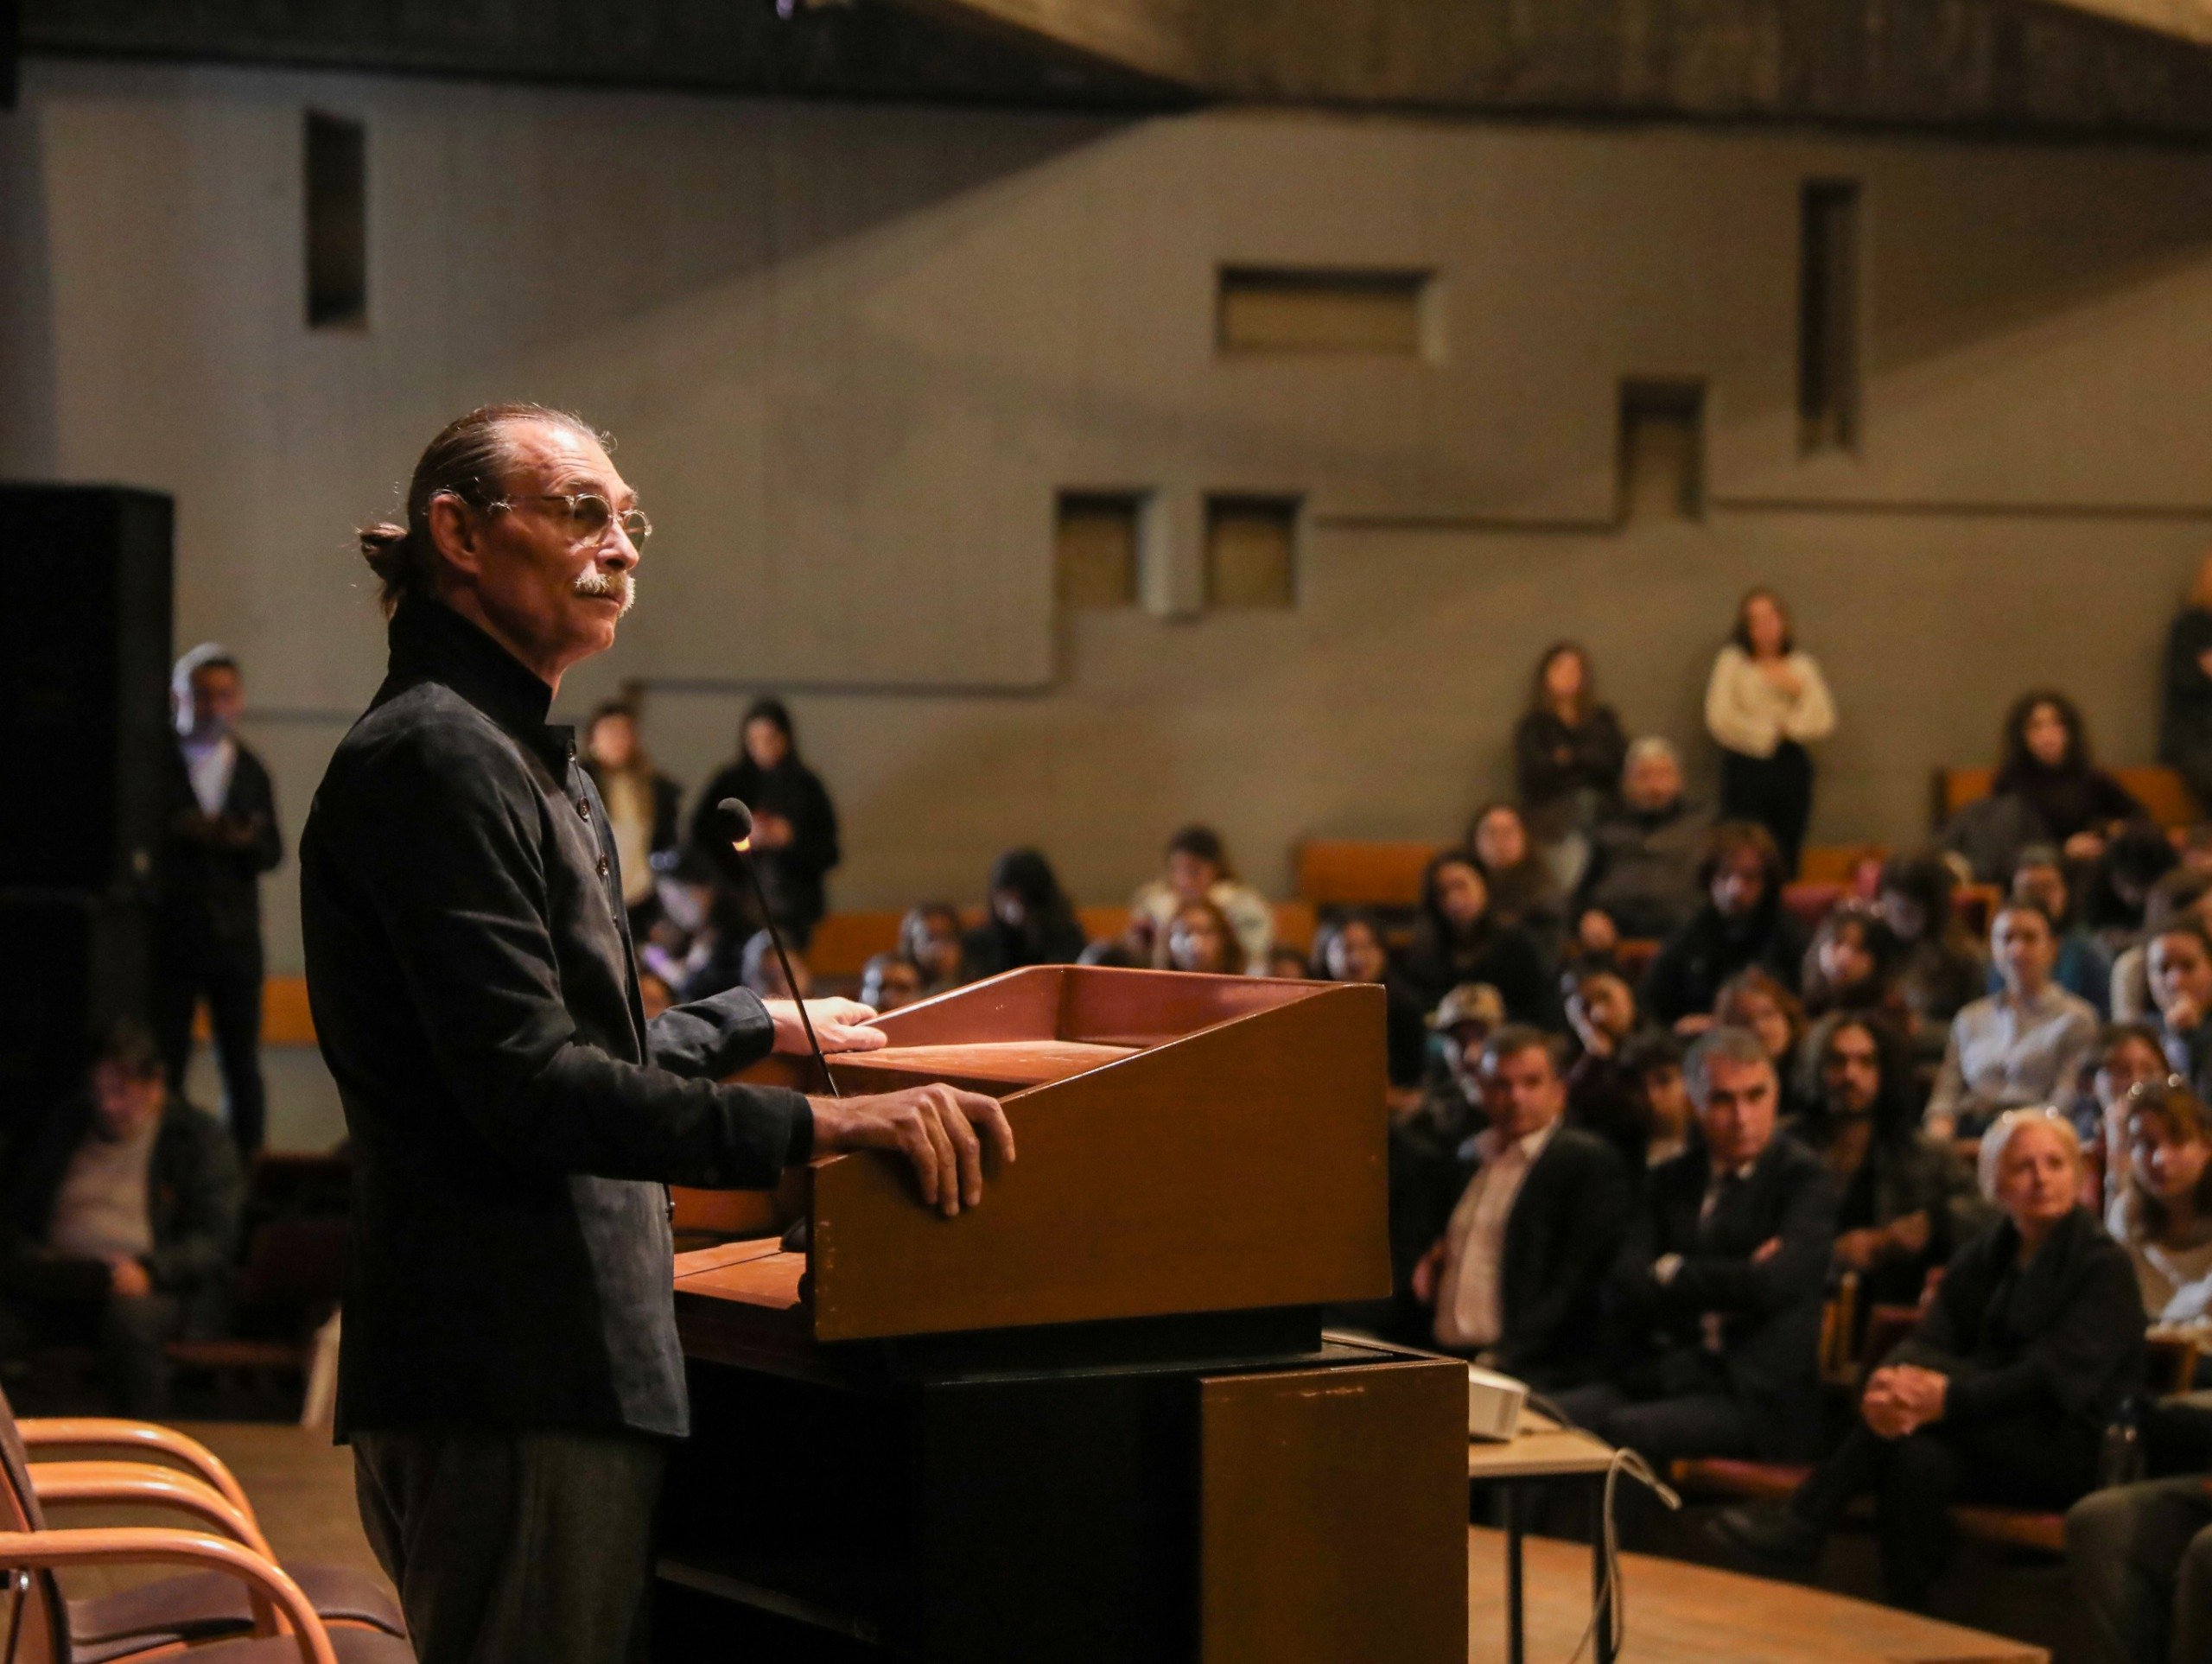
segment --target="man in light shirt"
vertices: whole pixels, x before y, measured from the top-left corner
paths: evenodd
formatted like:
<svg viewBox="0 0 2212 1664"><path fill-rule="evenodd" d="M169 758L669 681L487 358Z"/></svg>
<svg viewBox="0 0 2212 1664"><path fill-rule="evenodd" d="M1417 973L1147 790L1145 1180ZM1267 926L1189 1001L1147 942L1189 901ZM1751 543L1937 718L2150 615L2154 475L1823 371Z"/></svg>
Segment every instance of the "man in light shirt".
<svg viewBox="0 0 2212 1664"><path fill-rule="evenodd" d="M1594 1367L1599 1286L1618 1248L1629 1207L1630 1184L1619 1157L1600 1136L1560 1125L1567 1094L1553 1039L1541 1031L1515 1025L1495 1032L1482 1051L1485 1102L1494 1119L1473 1143L1480 1164L1452 1213L1447 1229L1415 1268L1412 1286L1416 1300L1433 1307L1433 1336L1438 1345L1542 1387L1584 1378Z"/></svg>

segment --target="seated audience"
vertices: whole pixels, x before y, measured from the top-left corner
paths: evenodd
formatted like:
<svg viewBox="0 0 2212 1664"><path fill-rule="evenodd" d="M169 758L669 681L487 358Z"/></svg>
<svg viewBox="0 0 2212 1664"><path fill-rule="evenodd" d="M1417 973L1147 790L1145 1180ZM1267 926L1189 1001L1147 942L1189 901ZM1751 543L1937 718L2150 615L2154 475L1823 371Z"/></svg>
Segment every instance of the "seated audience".
<svg viewBox="0 0 2212 1664"><path fill-rule="evenodd" d="M2157 1009L2151 995L2147 966L2149 938L2174 919L2192 916L2212 925L2212 874L2183 865L2154 884L2145 899L2144 934L2114 957L2110 981L2111 1014L2115 1022L2132 1023L2152 1021Z"/></svg>
<svg viewBox="0 0 2212 1664"><path fill-rule="evenodd" d="M2120 828L2083 881L2079 921L2109 958L2133 943L2151 923L2148 915L2150 895L2158 882L2182 867L2181 858L2165 831L2145 822L2133 822Z"/></svg>
<svg viewBox="0 0 2212 1664"><path fill-rule="evenodd" d="M1918 1303L1930 1270L1945 1264L1958 1246L1978 1236L1993 1221L1971 1175L1949 1143L1928 1138L1920 1129L1909 1064L1901 1038L1877 1016L1841 1011L1821 1020L1808 1044L1812 1107L1792 1119L1787 1130L1825 1160L1840 1193L1833 1269L1858 1276L1860 1305Z"/></svg>
<svg viewBox="0 0 2212 1664"><path fill-rule="evenodd" d="M639 738L636 712L627 703L608 702L597 708L586 732L583 765L599 791L617 853L624 899L635 934L649 924L655 896L655 856L673 861L679 844L678 812L680 789L676 781L657 772Z"/></svg>
<svg viewBox="0 0 2212 1664"><path fill-rule="evenodd" d="M2067 1554L2088 1642L2082 1664L2198 1664L2212 1656L2212 1474L2200 1471L2094 1490L2070 1508L2064 1521Z"/></svg>
<svg viewBox="0 0 2212 1664"><path fill-rule="evenodd" d="M1676 1458L1722 1455L1787 1458L1802 1454L1820 1427L1817 1351L1838 1198L1834 1182L1820 1159L1776 1130L1780 1087L1764 1043L1746 1031L1724 1026L1710 1030L1690 1051L1685 1072L1703 1142L1650 1173L1608 1287L1608 1324L1614 1358L1608 1379L1562 1394L1559 1403L1571 1418L1612 1444L1635 1449L1662 1470Z"/></svg>
<svg viewBox="0 0 2212 1664"><path fill-rule="evenodd" d="M1999 906L1992 925L1992 956L2003 981L2003 991L1974 1001L1958 1013L1923 1121L1927 1132L1938 1138L1974 1137L1993 1118L2009 1109L2062 1102L2095 1042L2100 1022L2092 1007L2050 981L2056 955L2055 933L2047 915L2033 903L2011 899Z"/></svg>
<svg viewBox="0 0 2212 1664"><path fill-rule="evenodd" d="M2157 1009L2156 1026L2169 1067L2202 1096L2212 1095L2212 934L2193 916L2171 921L2148 943L2148 971L2151 989Z"/></svg>
<svg viewBox="0 0 2212 1664"><path fill-rule="evenodd" d="M1631 1141L1619 1142L1639 1192L1647 1176L1681 1156L1700 1147L1701 1133L1685 1078L1683 1049L1679 1040L1662 1031L1644 1031L1623 1049L1623 1064L1636 1088L1632 1102L1637 1113Z"/></svg>
<svg viewBox="0 0 2212 1664"><path fill-rule="evenodd" d="M1513 744L1517 787L1532 834L1562 891L1572 892L1580 881L1590 852L1586 835L1612 801L1628 752L1622 728L1611 708L1598 700L1592 668L1586 650L1576 642L1560 641L1548 648L1536 665L1528 708L1515 725Z"/></svg>
<svg viewBox="0 0 2212 1664"><path fill-rule="evenodd" d="M2077 1200L2081 1154L2069 1121L2032 1108L2009 1112L1991 1127L1981 1150L1981 1188L2005 1216L1954 1257L1915 1333L1867 1378L1858 1426L1786 1502L1729 1509L1716 1521L1719 1535L1764 1558L1808 1565L1855 1497L1873 1496L1885 1595L1895 1604L1922 1610L1952 1547L1948 1508L1957 1501L2050 1509L2071 1503L2095 1485L2105 1428L2143 1377L2143 1321L2126 1257Z"/></svg>
<svg viewBox="0 0 2212 1664"><path fill-rule="evenodd" d="M1265 973L1269 977L1282 980L1311 980L1311 970L1306 956L1292 945L1279 941L1269 948Z"/></svg>
<svg viewBox="0 0 2212 1664"><path fill-rule="evenodd" d="M900 920L898 952L916 967L920 975L922 993L930 997L969 981L964 964L964 934L957 910L947 903L925 903L910 909Z"/></svg>
<svg viewBox="0 0 2212 1664"><path fill-rule="evenodd" d="M1322 980L1338 982L1381 984L1386 993L1386 1036L1389 1078L1395 1091L1407 1091L1420 1088L1427 1066L1427 1004L1392 966L1381 927L1373 916L1360 911L1343 916L1325 930L1317 945L1316 967Z"/></svg>
<svg viewBox="0 0 2212 1664"><path fill-rule="evenodd" d="M893 1012L925 998L920 969L911 960L895 952L881 952L870 956L863 967L858 994L859 1001L882 1014Z"/></svg>
<svg viewBox="0 0 2212 1664"><path fill-rule="evenodd" d="M1235 928L1225 912L1211 901L1201 899L1182 902L1173 911L1160 942L1161 969L1217 975L1242 975L1244 962Z"/></svg>
<svg viewBox="0 0 2212 1664"><path fill-rule="evenodd" d="M1906 1013L1906 1034L1916 1059L1932 1066L1942 1055L1952 1020L1963 1007L1985 994L1986 967L1981 948L1958 919L1954 900L1957 880L1951 867L1938 855L1893 856L1883 865L1875 907L1899 944L1899 966L1897 988Z"/></svg>
<svg viewBox="0 0 2212 1664"><path fill-rule="evenodd" d="M2120 1195L2131 1172L2132 1159L2126 1114L2130 1097L2139 1085L2166 1083L2171 1075L2158 1029L2146 1024L2115 1024L2102 1030L2083 1090L2077 1093L2069 1115L2101 1187L2093 1187L2087 1198L2094 1205L2107 1207Z"/></svg>
<svg viewBox="0 0 2212 1664"><path fill-rule="evenodd" d="M1492 1034L1482 1055L1484 1075L1496 1082L1492 1124L1473 1140L1478 1166L1443 1233L1413 1273L1412 1289L1416 1300L1434 1309L1430 1330L1435 1344L1541 1388L1583 1379L1596 1370L1599 1286L1618 1248L1629 1201L1629 1183L1618 1157L1602 1138L1560 1124L1567 1099L1553 1038L1539 1031L1514 1025Z"/></svg>
<svg viewBox="0 0 2212 1664"><path fill-rule="evenodd" d="M986 922L965 937L963 962L969 977L980 978L1035 964L1075 962L1087 944L1073 908L1044 854L1027 848L1007 853L994 864L988 880L988 911Z"/></svg>
<svg viewBox="0 0 2212 1664"><path fill-rule="evenodd" d="M2212 1131L2203 1103L2188 1088L2154 1081L2129 1092L2122 1110L2130 1156L2128 1178L2109 1205L2106 1220L2111 1235L2128 1252L2147 1319L2154 1329L2179 1334L2200 1344L2212 1341Z"/></svg>
<svg viewBox="0 0 2212 1664"><path fill-rule="evenodd" d="M763 928L745 942L741 960L741 986L766 1000L795 1000L806 998L811 991L811 975L802 955L787 944L789 956L788 975L785 960L770 932Z"/></svg>
<svg viewBox="0 0 2212 1664"><path fill-rule="evenodd" d="M1403 961L1406 981L1427 1009L1452 988L1467 981L1484 982L1498 989L1512 1021L1557 1028L1560 1016L1557 991L1551 969L1541 949L1526 931L1500 923L1492 914L1488 880L1475 858L1464 851L1446 851L1433 858L1424 873L1413 942Z"/></svg>
<svg viewBox="0 0 2212 1664"><path fill-rule="evenodd" d="M1150 920L1157 936L1164 937L1178 910L1193 902L1209 903L1231 923L1238 951L1231 973L1263 971L1273 937L1273 911L1263 896L1235 878L1221 837L1210 827L1192 824L1177 832L1166 846L1165 874L1141 887L1132 900L1132 910Z"/></svg>
<svg viewBox="0 0 2212 1664"><path fill-rule="evenodd" d="M1697 911L1703 886L1698 876L1711 826L1708 814L1691 804L1684 795L1681 767L1673 746L1663 739L1646 736L1628 747L1618 804L1599 818L1590 835L1590 858L1571 910L1576 918L1592 910L1603 913L1620 937L1648 940L1670 936Z"/></svg>
<svg viewBox="0 0 2212 1664"><path fill-rule="evenodd" d="M1510 803L1496 803L1483 808L1470 824L1467 843L1479 863L1490 886L1492 915L1500 924L1525 930L1549 957L1556 956L1563 943L1566 927L1565 899L1550 867L1535 850L1521 812Z"/></svg>
<svg viewBox="0 0 2212 1664"><path fill-rule="evenodd" d="M2180 773L2200 804L2212 805L2212 555L2202 561L2167 638L2163 671L2158 747L2158 759ZM2208 1632L2207 1656L2212 1656L2212 1632Z"/></svg>
<svg viewBox="0 0 2212 1664"><path fill-rule="evenodd" d="M687 850L657 880L654 916L637 951L641 969L661 979L677 1004L702 999L741 984L746 943L759 931L760 923L747 895L723 879L716 868L696 851Z"/></svg>
<svg viewBox="0 0 2212 1664"><path fill-rule="evenodd" d="M1961 810L1945 833L1945 846L1966 859L1980 882L2002 883L2007 881L2021 851L2030 844L2056 844L2069 861L2094 861L2121 823L2144 816L2142 806L2112 776L2094 765L2080 712L2069 698L2054 689L2036 689L2018 699L2005 717L2001 759L1990 797Z"/></svg>
<svg viewBox="0 0 2212 1664"><path fill-rule="evenodd" d="M1806 1015L1815 1019L1842 1012L1876 1014L1902 1026L1907 1010L1897 988L1900 952L1898 941L1880 916L1860 905L1845 905L1831 909L1815 931L1803 963L1801 985Z"/></svg>
<svg viewBox="0 0 2212 1664"><path fill-rule="evenodd" d="M2033 845L2024 850L2015 864L2010 883L2011 895L2037 904L2052 919L2056 932L2057 956L2051 980L2086 1001L2102 1017L2109 1010L2111 967L2107 956L2078 918L2064 860L2052 845ZM1993 969L1986 991L1996 993L2000 981Z"/></svg>
<svg viewBox="0 0 2212 1664"><path fill-rule="evenodd" d="M1421 1096L1409 1108L1392 1115L1388 1149L1389 1211L1394 1287L1400 1308L1394 1316L1393 1331L1416 1343L1426 1338L1429 1326L1425 1314L1416 1315L1411 1296L1411 1271L1444 1230L1470 1173L1471 1138L1492 1119L1484 1103L1491 1085L1484 1079L1480 1059L1490 1035L1504 1025L1503 1007L1493 988L1468 984L1449 992L1428 1021L1434 1036L1434 1063L1427 1074Z"/></svg>
<svg viewBox="0 0 2212 1664"><path fill-rule="evenodd" d="M1782 1113L1787 1117L1808 1107L1801 1094L1800 1052L1808 1028L1803 1007L1793 994L1763 968L1751 967L1736 975L1722 988L1713 1007L1713 1023L1747 1030L1760 1038L1777 1074Z"/></svg>
<svg viewBox="0 0 2212 1664"><path fill-rule="evenodd" d="M1596 962L1571 969L1564 978L1567 1018L1580 1051L1567 1076L1568 1117L1572 1124L1595 1131L1622 1146L1625 1130L1637 1124L1637 1083L1624 1063L1624 1054L1641 1026L1634 995L1624 979L1609 963Z"/></svg>
<svg viewBox="0 0 2212 1664"><path fill-rule="evenodd" d="M164 1343L213 1336L222 1320L238 1236L245 1181L238 1152L222 1125L168 1089L162 1056L149 1032L128 1021L110 1029L95 1051L86 1090L24 1147L12 1148L0 1197L0 1361L11 1360L39 1344L97 1344L110 1392L122 1413L142 1418L162 1414L168 1389Z"/></svg>
<svg viewBox="0 0 2212 1664"><path fill-rule="evenodd" d="M1730 638L1719 650L1709 679L1705 704L1706 727L1722 752L1720 813L1724 818L1763 825L1777 843L1784 880L1795 879L1812 806L1815 772L1808 745L1829 737L1837 724L1833 702L1816 661L1796 646L1791 620L1774 591L1758 587L1743 597Z"/></svg>
<svg viewBox="0 0 2212 1664"><path fill-rule="evenodd" d="M1643 1002L1656 1022L1695 1030L1711 1015L1722 985L1739 972L1754 965L1767 971L1786 988L1794 988L1808 948L1805 929L1782 903L1783 868L1774 842L1764 827L1732 821L1713 829L1697 879L1707 899L1690 919L1668 940L1647 972L1642 992Z"/></svg>
<svg viewBox="0 0 2212 1664"><path fill-rule="evenodd" d="M747 803L753 816L750 855L770 911L796 945L804 949L826 908L825 876L840 863L839 829L834 806L818 776L800 759L791 715L780 700L762 697L748 708L740 726L741 756L709 781L694 811L690 839L693 846L707 852L727 883L741 886L747 882L721 825L719 803L734 796Z"/></svg>

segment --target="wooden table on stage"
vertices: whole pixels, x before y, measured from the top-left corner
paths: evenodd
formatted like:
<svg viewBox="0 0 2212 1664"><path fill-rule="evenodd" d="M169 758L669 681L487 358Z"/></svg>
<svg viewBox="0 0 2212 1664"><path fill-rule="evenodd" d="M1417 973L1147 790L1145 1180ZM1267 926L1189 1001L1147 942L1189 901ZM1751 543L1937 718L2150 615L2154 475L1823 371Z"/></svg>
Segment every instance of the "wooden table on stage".
<svg viewBox="0 0 2212 1664"><path fill-rule="evenodd" d="M1467 1464L1470 1489L1495 1488L1499 1492L1505 1540L1506 1627L1508 1664L1523 1664L1525 1651L1523 1559L1525 1523L1523 1489L1535 1484L1578 1483L1587 1491L1592 1533L1592 1587L1593 1601L1604 1594L1605 1570L1603 1524L1604 1486L1617 1451L1592 1433L1561 1426L1535 1410L1523 1409L1516 1437L1508 1441L1469 1439ZM1609 1601L1599 1603L1594 1642L1597 1664L1611 1664L1616 1653Z"/></svg>
<svg viewBox="0 0 2212 1664"><path fill-rule="evenodd" d="M1018 1162L989 1174L985 1204L949 1221L920 1206L903 1163L874 1151L814 1163L803 1203L809 1251L785 1253L773 1239L678 1256L675 1299L692 1386L694 1437L673 1464L658 1552L663 1659L1004 1661L1060 1664L1463 1664L1466 1650L1465 1376L1459 1362L1321 1334L1321 1308L1389 1294L1383 1003L1380 988L1076 967L1033 967L881 1018L890 1046L831 1063L849 1095L944 1080L1001 1096L1018 1140Z"/></svg>

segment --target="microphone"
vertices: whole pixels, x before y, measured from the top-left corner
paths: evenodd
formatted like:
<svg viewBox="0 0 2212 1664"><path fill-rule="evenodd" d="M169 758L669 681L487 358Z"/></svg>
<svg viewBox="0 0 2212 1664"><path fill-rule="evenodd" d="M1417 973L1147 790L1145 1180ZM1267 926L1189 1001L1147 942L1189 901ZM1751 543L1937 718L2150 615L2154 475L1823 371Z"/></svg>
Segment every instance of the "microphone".
<svg viewBox="0 0 2212 1664"><path fill-rule="evenodd" d="M808 1042L831 1096L842 1097L814 1030L780 933L777 929L757 873L749 857L754 820L747 805L735 797L721 798L717 807L734 850L737 852L760 905L763 923L770 936L801 1020Z"/></svg>

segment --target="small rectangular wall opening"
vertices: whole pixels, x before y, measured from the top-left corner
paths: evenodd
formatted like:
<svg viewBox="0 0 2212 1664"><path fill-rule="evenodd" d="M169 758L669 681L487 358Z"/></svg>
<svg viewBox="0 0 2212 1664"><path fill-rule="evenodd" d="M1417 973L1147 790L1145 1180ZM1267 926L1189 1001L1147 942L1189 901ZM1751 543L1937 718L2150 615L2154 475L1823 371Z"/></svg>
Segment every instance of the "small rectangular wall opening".
<svg viewBox="0 0 2212 1664"><path fill-rule="evenodd" d="M1220 270L1217 321L1218 350L1224 354L1284 353L1346 353L1435 359L1431 296L1434 273L1423 270L1335 270L1230 266Z"/></svg>
<svg viewBox="0 0 2212 1664"><path fill-rule="evenodd" d="M1802 202L1799 377L1800 443L1804 454L1832 450L1855 451L1859 445L1860 404L1859 340L1860 187L1856 181L1815 181L1805 185Z"/></svg>
<svg viewBox="0 0 2212 1664"><path fill-rule="evenodd" d="M307 320L310 327L359 327L366 323L367 297L366 270L365 130L363 122L309 111L305 117L303 167Z"/></svg>
<svg viewBox="0 0 2212 1664"><path fill-rule="evenodd" d="M1227 494L1208 497L1205 506L1206 604L1211 607L1289 608L1297 603L1296 560L1300 499L1296 498Z"/></svg>
<svg viewBox="0 0 2212 1664"><path fill-rule="evenodd" d="M1619 515L1624 523L1701 519L1704 507L1704 432L1706 388L1701 379L1634 379L1623 382L1620 393Z"/></svg>
<svg viewBox="0 0 2212 1664"><path fill-rule="evenodd" d="M1096 610L1135 605L1137 599L1147 494L1137 492L1061 492L1058 500L1055 532L1056 591L1060 607L1071 610Z"/></svg>

